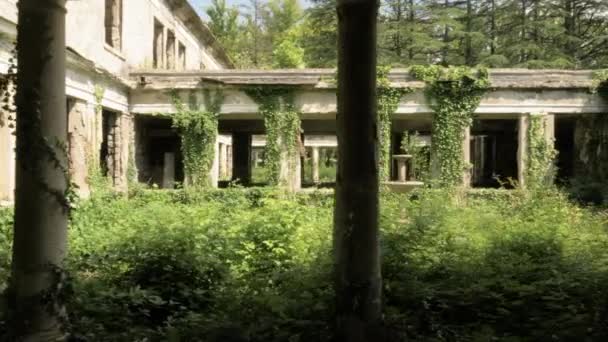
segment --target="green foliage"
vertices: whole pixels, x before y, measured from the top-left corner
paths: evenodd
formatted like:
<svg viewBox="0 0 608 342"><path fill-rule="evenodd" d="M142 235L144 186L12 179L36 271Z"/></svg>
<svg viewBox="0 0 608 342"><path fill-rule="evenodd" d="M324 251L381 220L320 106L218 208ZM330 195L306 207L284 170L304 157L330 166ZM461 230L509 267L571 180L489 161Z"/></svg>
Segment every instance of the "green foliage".
<svg viewBox="0 0 608 342"><path fill-rule="evenodd" d="M392 127L391 122L392 116L397 109L401 98L413 90L409 88L398 88L392 87L388 78L391 68L390 66L379 66L377 69L377 99L379 151L379 175L381 180L388 181L390 177L391 161L390 156Z"/></svg>
<svg viewBox="0 0 608 342"><path fill-rule="evenodd" d="M467 67L414 66L409 70L415 78L426 82L425 95L430 106L434 112L432 130L432 161L431 165L433 176L440 186L452 187L462 183L463 172L471 166L465 164L462 143L464 138L465 130L471 126L475 109L479 105L481 98L488 88L489 84L487 69L480 69L475 72Z"/></svg>
<svg viewBox="0 0 608 342"><path fill-rule="evenodd" d="M304 63L304 49L300 47L295 38L289 36L284 39L277 45L273 51L273 67L281 69L282 68L303 68L305 64Z"/></svg>
<svg viewBox="0 0 608 342"><path fill-rule="evenodd" d="M224 98L223 93L220 88L216 90L212 96L210 89L203 89L203 95L206 109L202 110L195 92L189 93L189 103L187 107L183 104L176 91L171 92L171 98L176 111L172 118L173 127L179 130L181 141L181 146L184 163L184 168L187 178L187 185L202 188L210 186L210 173L215 155L215 150L216 140L218 133L218 118Z"/></svg>
<svg viewBox="0 0 608 342"><path fill-rule="evenodd" d="M417 132L412 133L408 132L404 132L401 143L401 150L406 153L412 156L410 163L411 173L414 179L420 181L425 181L429 179L430 175L430 159L429 161L430 152L428 147L421 144L420 138Z"/></svg>
<svg viewBox="0 0 608 342"><path fill-rule="evenodd" d="M257 103L259 107L258 111L264 119L266 134L266 145L264 151L264 163L269 173L269 178L268 180L271 185L281 185L281 161L285 155L291 162L297 152L298 136L300 133L300 117L298 112L295 107L295 89L286 87L268 86L253 86L244 88L243 91ZM297 172L294 165L289 165L289 172Z"/></svg>
<svg viewBox="0 0 608 342"><path fill-rule="evenodd" d="M545 118L541 115L529 115L528 140L528 153L526 163L525 186L531 189L536 189L540 187L547 187L554 185L555 171L555 160L557 153L554 147L553 139L548 140L545 134L547 128Z"/></svg>
<svg viewBox="0 0 608 342"><path fill-rule="evenodd" d="M600 95L605 101L608 101L608 69L604 69L602 70L598 70L593 73L593 80L591 90L592 93L596 93Z"/></svg>
<svg viewBox="0 0 608 342"><path fill-rule="evenodd" d="M229 188L221 191L196 192L187 190L143 191L131 198L106 194L84 202L73 214L69 233L70 253L66 266L72 277L74 296L68 306L75 335L94 341L228 341L232 340L267 341L329 341L333 310L331 266L331 234L333 199L331 193L288 194L274 190ZM383 263L385 318L388 325L410 341L515 341L574 340L603 341L608 333L606 325L608 234L605 229L606 213L575 206L554 190L529 194L518 191L475 190L456 201L446 201L449 191L432 189L406 195L383 193L381 199L381 244ZM0 288L5 288L10 269L12 210L0 208ZM6 328L0 309L0 335Z"/></svg>

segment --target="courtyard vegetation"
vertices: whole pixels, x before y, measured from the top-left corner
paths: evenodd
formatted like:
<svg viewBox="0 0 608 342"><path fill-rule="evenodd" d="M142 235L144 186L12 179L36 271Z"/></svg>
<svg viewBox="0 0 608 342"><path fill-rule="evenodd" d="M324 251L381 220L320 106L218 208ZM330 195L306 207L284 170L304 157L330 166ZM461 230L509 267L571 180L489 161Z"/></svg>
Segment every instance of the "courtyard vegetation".
<svg viewBox="0 0 608 342"><path fill-rule="evenodd" d="M127 197L109 192L98 192L92 199L78 202L71 216L69 232L70 253L65 263L70 279L62 283L74 334L92 341L329 341L334 310L331 248L333 196L327 193L287 194L278 190L232 188L220 191L169 191L135 190ZM488 190L463 192L444 190L421 189L406 196L381 192L380 227L385 321L399 340L428 341L560 341L577 340L600 341L608 337L607 316L608 246L607 213L599 207L585 207L572 202L556 190L533 192ZM0 211L0 287L5 290L10 272L13 217L11 208ZM6 316L0 316L0 336L6 328Z"/></svg>

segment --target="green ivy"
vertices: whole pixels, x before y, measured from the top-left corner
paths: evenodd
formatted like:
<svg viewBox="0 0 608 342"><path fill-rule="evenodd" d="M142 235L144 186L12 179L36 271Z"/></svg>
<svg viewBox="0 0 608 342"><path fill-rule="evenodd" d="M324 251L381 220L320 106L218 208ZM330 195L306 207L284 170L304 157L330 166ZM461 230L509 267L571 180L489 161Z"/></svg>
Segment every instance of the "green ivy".
<svg viewBox="0 0 608 342"><path fill-rule="evenodd" d="M472 124L474 113L480 102L482 97L489 87L488 73L486 69L475 70L465 67L451 67L447 68L435 65L428 66L413 66L409 71L415 78L426 82L425 95L430 106L434 113L432 128L432 163L433 175L436 179L438 185L444 187L451 187L462 184L463 172L470 166L465 163L462 144L465 132Z"/></svg>
<svg viewBox="0 0 608 342"><path fill-rule="evenodd" d="M608 69L601 69L603 70L598 70L593 73L593 77L591 89L591 92L595 94L596 93L600 95L604 99L608 101Z"/></svg>
<svg viewBox="0 0 608 342"><path fill-rule="evenodd" d="M173 127L179 131L181 140L181 146L185 171L187 178L186 185L198 188L205 188L211 186L210 172L212 167L215 156L215 147L218 130L218 118L224 98L222 90L218 89L212 94L210 89L203 89L202 93L204 101L204 109L199 105L196 91L190 91L188 98L188 106L184 105L176 90L171 91L170 96L176 112L172 117L172 121Z"/></svg>
<svg viewBox="0 0 608 342"><path fill-rule="evenodd" d="M414 91L410 88L396 88L391 86L390 81L388 77L391 69L390 66L379 66L377 69L377 107L379 151L379 176L381 180L387 181L390 179L391 159L391 118L397 109L400 101L403 96Z"/></svg>
<svg viewBox="0 0 608 342"><path fill-rule="evenodd" d="M409 133L407 130L403 135L401 142L401 151L412 156L410 161L411 173L413 176L414 180L422 181L426 181L429 176L430 167L428 157L428 146L422 146L418 132Z"/></svg>
<svg viewBox="0 0 608 342"><path fill-rule="evenodd" d="M297 152L297 145L301 124L300 116L295 106L295 88L272 86L251 86L243 89L244 92L258 104L258 111L263 116L266 131L265 164L269 172L269 178L268 180L271 185L281 185L281 164L282 154L286 153L289 161L292 162ZM297 172L294 165L289 165L289 172Z"/></svg>
<svg viewBox="0 0 608 342"><path fill-rule="evenodd" d="M530 115L528 129L528 155L526 159L526 164L525 183L526 187L533 189L552 185L555 173L554 161L557 154L551 141L546 138L545 133L547 128L545 119L543 115Z"/></svg>

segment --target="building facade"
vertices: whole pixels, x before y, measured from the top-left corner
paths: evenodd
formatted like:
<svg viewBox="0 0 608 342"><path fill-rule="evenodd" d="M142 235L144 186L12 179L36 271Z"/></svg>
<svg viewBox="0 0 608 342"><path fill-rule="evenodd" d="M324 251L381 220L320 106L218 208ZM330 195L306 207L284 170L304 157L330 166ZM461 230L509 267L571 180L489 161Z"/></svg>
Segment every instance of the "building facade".
<svg viewBox="0 0 608 342"><path fill-rule="evenodd" d="M135 70L162 70L166 71L195 70L218 70L232 67L230 60L187 0L88 0L67 2L66 31L67 58L66 83L70 168L74 182L78 185L81 195L87 196L89 192L90 174L93 168L99 168L102 175L108 176L114 186L119 189L125 189L130 150L134 136L133 117L130 110L130 91L133 87L129 74ZM13 197L15 165L14 151L15 143L11 125L8 121L9 114L5 112L0 117L0 201L11 201ZM9 70L17 31L17 0L0 0L0 77L5 77Z"/></svg>

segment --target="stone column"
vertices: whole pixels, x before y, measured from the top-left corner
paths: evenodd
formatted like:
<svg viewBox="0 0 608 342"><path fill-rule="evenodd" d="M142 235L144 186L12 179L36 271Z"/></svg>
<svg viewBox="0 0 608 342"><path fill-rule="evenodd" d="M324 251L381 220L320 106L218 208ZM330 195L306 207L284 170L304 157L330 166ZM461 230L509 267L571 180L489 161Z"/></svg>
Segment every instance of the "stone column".
<svg viewBox="0 0 608 342"><path fill-rule="evenodd" d="M244 185L248 185L251 181L251 141L252 137L251 133L245 132L233 132L232 147L233 166L232 177L233 180L237 180Z"/></svg>
<svg viewBox="0 0 608 342"><path fill-rule="evenodd" d="M525 187L525 183L526 161L528 153L528 138L529 118L529 114L522 114L518 120L518 148L517 152L518 172L518 181L521 188Z"/></svg>
<svg viewBox="0 0 608 342"><path fill-rule="evenodd" d="M553 146L555 142L555 115L551 114L545 114L544 117L544 128L545 138L547 142L551 146Z"/></svg>
<svg viewBox="0 0 608 342"><path fill-rule="evenodd" d="M279 182L279 185L289 191L295 192L301 189L301 163L300 152L297 147L291 154L287 151L280 142L282 151L281 154Z"/></svg>
<svg viewBox="0 0 608 342"><path fill-rule="evenodd" d="M133 130L133 116L129 113L121 113L117 119L117 124L114 136L114 151L113 149L114 157L114 186L117 191L124 192L128 191L130 153Z"/></svg>
<svg viewBox="0 0 608 342"><path fill-rule="evenodd" d="M162 184L162 188L167 189L173 189L175 181L175 153L164 153L163 172Z"/></svg>
<svg viewBox="0 0 608 342"><path fill-rule="evenodd" d="M219 178L221 179L225 179L227 175L227 145L224 143L219 143Z"/></svg>
<svg viewBox="0 0 608 342"><path fill-rule="evenodd" d="M471 160L471 128L467 127L464 132L463 145L463 159L465 168L463 171L463 187L467 188L471 186L471 171L472 167Z"/></svg>
<svg viewBox="0 0 608 342"><path fill-rule="evenodd" d="M226 150L227 161L226 166L226 178L228 179L232 179L233 169L232 167L233 163L233 159L232 155L233 149L232 145L228 144Z"/></svg>
<svg viewBox="0 0 608 342"><path fill-rule="evenodd" d="M319 156L320 158L319 151L319 147L314 146L316 147L312 147L312 175L313 183L317 184L320 180L319 173Z"/></svg>
<svg viewBox="0 0 608 342"><path fill-rule="evenodd" d="M14 151L15 147L15 137L12 133L14 130L8 127L8 122L5 121L4 124L0 124L0 205L3 202L14 202L15 178L15 155ZM7 120L8 114L6 111L3 115L5 120Z"/></svg>
<svg viewBox="0 0 608 342"><path fill-rule="evenodd" d="M210 172L210 180L211 186L217 188L218 186L220 168L219 163L220 165L219 158L219 144L218 139L216 136L216 141L214 145L214 154L213 163Z"/></svg>
<svg viewBox="0 0 608 342"><path fill-rule="evenodd" d="M87 139L87 104L79 100L71 100L68 109L68 132L69 154L69 169L71 181L78 186L77 192L80 197L87 198L90 196L90 187L88 182L89 172L88 162L90 158L86 153L90 150L89 143L89 139Z"/></svg>

